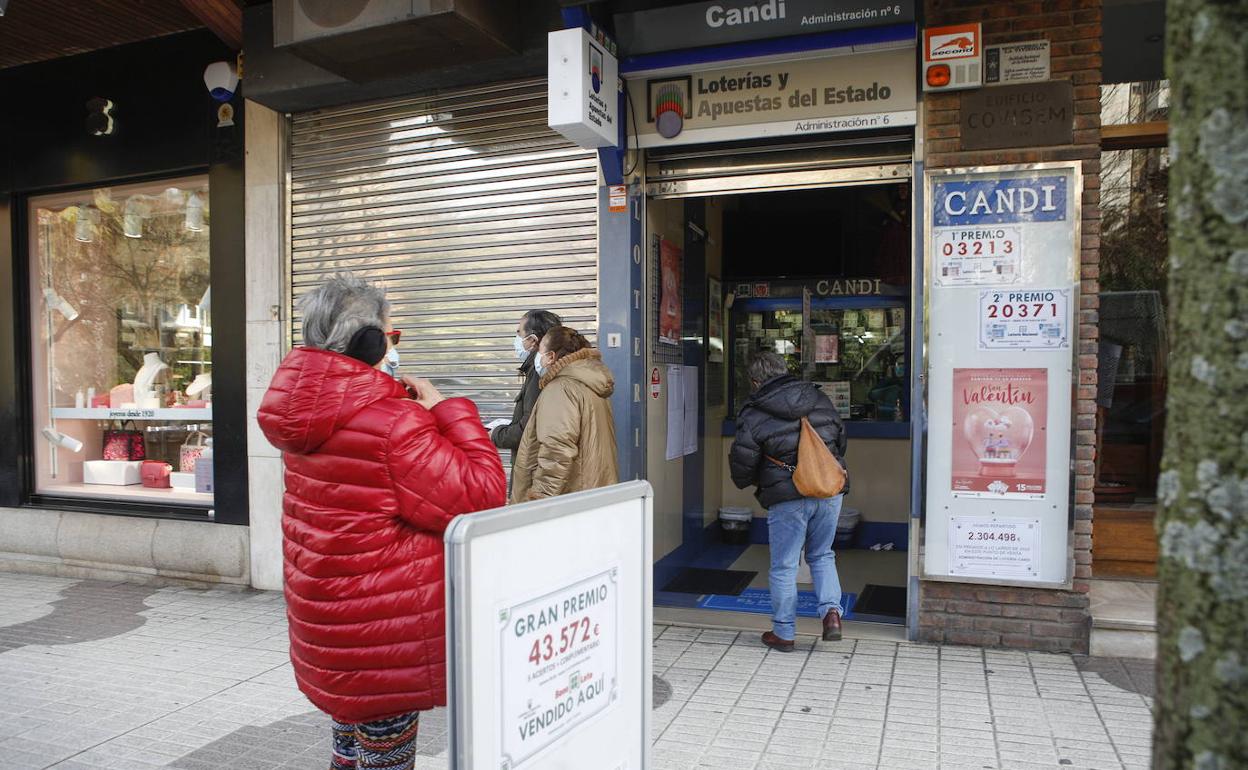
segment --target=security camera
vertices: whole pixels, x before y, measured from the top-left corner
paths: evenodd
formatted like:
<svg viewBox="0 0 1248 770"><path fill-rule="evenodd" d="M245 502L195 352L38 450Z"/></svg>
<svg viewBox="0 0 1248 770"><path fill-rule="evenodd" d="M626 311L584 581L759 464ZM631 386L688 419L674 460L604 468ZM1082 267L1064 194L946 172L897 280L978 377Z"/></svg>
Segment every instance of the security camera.
<svg viewBox="0 0 1248 770"><path fill-rule="evenodd" d="M239 78L234 68L229 62L219 61L208 65L204 73L204 82L212 97L219 102L228 102L237 90L239 82Z"/></svg>

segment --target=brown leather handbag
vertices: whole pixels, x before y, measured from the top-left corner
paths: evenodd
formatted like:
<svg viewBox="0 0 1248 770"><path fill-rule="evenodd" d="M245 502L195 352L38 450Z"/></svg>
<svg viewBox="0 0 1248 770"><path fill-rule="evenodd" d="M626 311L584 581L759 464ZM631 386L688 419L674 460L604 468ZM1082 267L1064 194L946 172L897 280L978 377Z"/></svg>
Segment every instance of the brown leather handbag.
<svg viewBox="0 0 1248 770"><path fill-rule="evenodd" d="M846 474L844 469L812 426L807 418L803 417L800 422L797 465L791 466L769 456L765 456L770 462L791 472L796 490L805 497L821 499L835 497L845 489Z"/></svg>

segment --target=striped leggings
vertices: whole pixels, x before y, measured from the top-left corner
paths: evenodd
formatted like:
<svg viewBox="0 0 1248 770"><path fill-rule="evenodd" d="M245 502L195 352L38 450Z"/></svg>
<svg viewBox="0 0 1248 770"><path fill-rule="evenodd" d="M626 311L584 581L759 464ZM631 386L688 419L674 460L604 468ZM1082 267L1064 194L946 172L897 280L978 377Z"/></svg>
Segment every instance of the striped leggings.
<svg viewBox="0 0 1248 770"><path fill-rule="evenodd" d="M377 721L355 724L347 724L333 720L333 752L331 770L413 770L419 722L419 711L406 714Z"/></svg>

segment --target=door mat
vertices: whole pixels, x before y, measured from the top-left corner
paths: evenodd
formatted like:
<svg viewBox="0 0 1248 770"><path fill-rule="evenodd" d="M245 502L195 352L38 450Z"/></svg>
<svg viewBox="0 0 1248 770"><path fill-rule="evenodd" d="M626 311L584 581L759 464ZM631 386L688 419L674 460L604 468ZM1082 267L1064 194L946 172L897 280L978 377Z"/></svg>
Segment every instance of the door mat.
<svg viewBox="0 0 1248 770"><path fill-rule="evenodd" d="M903 618L906 616L907 594L905 587L887 586L868 584L863 590L856 607L860 614Z"/></svg>
<svg viewBox="0 0 1248 770"><path fill-rule="evenodd" d="M699 607L705 609L732 611L770 615L772 611L770 593L767 589L750 588L735 596L724 596L718 595L710 596L699 602ZM813 592L799 591L797 613L799 617L819 618L817 597ZM842 618L848 620L854 619L853 614L857 608L856 593L843 593L841 602Z"/></svg>
<svg viewBox="0 0 1248 770"><path fill-rule="evenodd" d="M711 594L735 596L745 590L758 573L753 571L741 571L721 569L684 568L661 590L669 592L697 594Z"/></svg>

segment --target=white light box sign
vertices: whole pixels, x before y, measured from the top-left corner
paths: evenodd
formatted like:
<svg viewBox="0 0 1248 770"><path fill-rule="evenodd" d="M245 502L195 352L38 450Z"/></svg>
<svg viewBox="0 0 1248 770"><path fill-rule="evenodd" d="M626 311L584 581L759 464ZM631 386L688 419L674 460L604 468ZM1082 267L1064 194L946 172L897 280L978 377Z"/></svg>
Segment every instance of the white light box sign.
<svg viewBox="0 0 1248 770"><path fill-rule="evenodd" d="M1066 584L1070 581L1069 537L1072 413L1075 379L1082 181L1078 164L1054 163L929 171L926 175L925 253L929 279L928 436L924 577L984 582Z"/></svg>
<svg viewBox="0 0 1248 770"><path fill-rule="evenodd" d="M617 147L619 138L619 89L617 59L582 28L571 28L548 33L548 126L582 148Z"/></svg>

